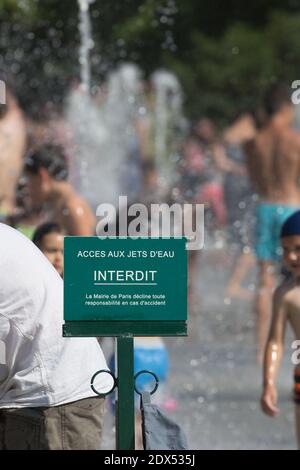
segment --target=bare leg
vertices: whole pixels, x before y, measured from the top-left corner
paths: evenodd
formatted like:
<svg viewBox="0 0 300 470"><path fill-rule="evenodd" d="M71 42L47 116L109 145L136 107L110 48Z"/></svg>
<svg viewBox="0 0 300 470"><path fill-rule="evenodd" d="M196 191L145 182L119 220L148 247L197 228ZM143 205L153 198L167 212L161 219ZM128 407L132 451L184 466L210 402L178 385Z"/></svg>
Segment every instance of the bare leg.
<svg viewBox="0 0 300 470"><path fill-rule="evenodd" d="M136 412L135 421L135 450L143 450L143 446L142 429L142 420L140 411L138 411Z"/></svg>
<svg viewBox="0 0 300 470"><path fill-rule="evenodd" d="M269 330L272 307L272 296L275 285L275 269L272 262L265 261L260 263L260 274L259 285L256 300L257 326L257 359L258 363L262 363L263 356Z"/></svg>
<svg viewBox="0 0 300 470"><path fill-rule="evenodd" d="M242 299L249 300L252 298L252 293L247 290L241 286L243 281L246 276L248 272L255 264L255 259L254 255L250 252L242 253L239 257L237 261L234 269L227 286L225 293L225 297L234 297Z"/></svg>
<svg viewBox="0 0 300 470"><path fill-rule="evenodd" d="M195 279L197 271L197 265L198 261L199 251L195 250L190 250L188 256L188 300L189 306L192 312L193 304L193 300L194 289Z"/></svg>
<svg viewBox="0 0 300 470"><path fill-rule="evenodd" d="M295 406L295 410L296 428L297 438L298 448L300 451L300 406L298 405Z"/></svg>

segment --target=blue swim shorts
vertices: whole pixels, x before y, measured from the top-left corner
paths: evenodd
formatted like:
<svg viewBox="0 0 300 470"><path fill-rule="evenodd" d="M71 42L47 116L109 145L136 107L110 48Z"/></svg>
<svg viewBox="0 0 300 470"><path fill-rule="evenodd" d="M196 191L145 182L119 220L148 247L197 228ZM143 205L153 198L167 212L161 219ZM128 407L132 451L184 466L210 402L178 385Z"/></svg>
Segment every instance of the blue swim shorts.
<svg viewBox="0 0 300 470"><path fill-rule="evenodd" d="M143 370L147 370L155 374L159 380L159 391L162 385L164 385L167 380L169 373L169 354L165 344L161 341L153 341L152 338L148 342L147 338L135 338L134 344L134 375ZM149 391L153 390L155 383L154 377L149 374L141 374L135 381L136 388L141 392L146 390ZM112 372L115 373L115 359L113 355L109 362L109 367ZM140 399L139 397L135 392L135 405L138 410ZM113 410L114 410L114 396L109 396Z"/></svg>

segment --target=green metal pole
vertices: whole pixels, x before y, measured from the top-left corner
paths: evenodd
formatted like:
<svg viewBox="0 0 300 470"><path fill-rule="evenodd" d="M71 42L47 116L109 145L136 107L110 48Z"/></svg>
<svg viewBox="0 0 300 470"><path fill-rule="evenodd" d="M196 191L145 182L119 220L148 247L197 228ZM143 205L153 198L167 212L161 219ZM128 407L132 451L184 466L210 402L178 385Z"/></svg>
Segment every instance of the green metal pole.
<svg viewBox="0 0 300 470"><path fill-rule="evenodd" d="M116 427L117 449L120 450L135 450L135 419L134 396L134 345L132 336L122 336L117 338L116 349L118 385L117 392L117 420Z"/></svg>

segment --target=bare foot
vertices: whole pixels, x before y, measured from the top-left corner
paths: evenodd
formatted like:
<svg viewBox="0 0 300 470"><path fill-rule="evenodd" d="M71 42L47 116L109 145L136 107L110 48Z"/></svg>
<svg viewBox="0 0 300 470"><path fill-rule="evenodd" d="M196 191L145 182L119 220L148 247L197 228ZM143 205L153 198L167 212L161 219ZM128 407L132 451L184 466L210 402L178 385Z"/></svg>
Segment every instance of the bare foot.
<svg viewBox="0 0 300 470"><path fill-rule="evenodd" d="M242 300L246 300L249 301L253 299L254 295L255 294L247 289L246 289L239 286L231 285L233 286L228 286L225 292L225 298L234 298Z"/></svg>

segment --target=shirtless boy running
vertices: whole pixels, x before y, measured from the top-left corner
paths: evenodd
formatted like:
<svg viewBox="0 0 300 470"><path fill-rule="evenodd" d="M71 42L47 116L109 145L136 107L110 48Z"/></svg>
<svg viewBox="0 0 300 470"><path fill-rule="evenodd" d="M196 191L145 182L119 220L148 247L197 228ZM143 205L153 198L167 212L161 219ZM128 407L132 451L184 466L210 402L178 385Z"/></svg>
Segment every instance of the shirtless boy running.
<svg viewBox="0 0 300 470"><path fill-rule="evenodd" d="M273 314L270 332L265 354L264 364L263 385L263 392L261 400L261 405L264 412L268 415L274 417L280 412L277 406L277 392L275 384L282 356L284 344L284 336L286 323L289 322L294 332L297 339L300 339L300 211L297 211L285 221L281 230L281 242L283 250L283 256L286 266L292 274L288 279L287 277L276 290L273 299ZM295 380L294 399L296 406L296 424L299 449L300 446L300 365L295 366Z"/></svg>
<svg viewBox="0 0 300 470"><path fill-rule="evenodd" d="M255 138L247 143L245 147L250 178L259 197L256 215L257 219L256 242L255 251L259 262L260 270L259 286L256 300L257 322L257 335L258 345L257 360L261 362L268 332L271 314L271 299L273 290L275 286L275 265L279 261L281 252L279 240L280 229L285 220L300 207L300 188L299 184L300 172L300 135L291 128L294 115L294 110L288 89L281 85L273 85L266 95L264 105L267 118L264 127L256 134Z"/></svg>

